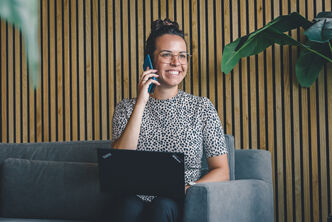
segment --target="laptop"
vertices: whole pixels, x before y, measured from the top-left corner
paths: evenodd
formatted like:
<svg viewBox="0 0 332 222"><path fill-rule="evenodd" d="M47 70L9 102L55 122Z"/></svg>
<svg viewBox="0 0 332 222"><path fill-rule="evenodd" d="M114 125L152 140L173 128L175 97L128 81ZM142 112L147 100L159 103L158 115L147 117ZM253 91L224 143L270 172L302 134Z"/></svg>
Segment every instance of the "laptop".
<svg viewBox="0 0 332 222"><path fill-rule="evenodd" d="M182 153L162 152L112 149L98 148L98 156L99 176L100 188L102 192L129 194L160 196L169 197L179 199L183 199L185 194L184 171L184 154Z"/></svg>

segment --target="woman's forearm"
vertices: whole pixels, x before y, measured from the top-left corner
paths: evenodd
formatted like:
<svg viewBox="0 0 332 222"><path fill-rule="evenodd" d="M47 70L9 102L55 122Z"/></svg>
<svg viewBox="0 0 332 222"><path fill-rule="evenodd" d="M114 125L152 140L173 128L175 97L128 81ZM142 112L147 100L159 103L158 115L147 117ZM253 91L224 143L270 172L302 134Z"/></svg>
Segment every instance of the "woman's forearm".
<svg viewBox="0 0 332 222"><path fill-rule="evenodd" d="M213 182L224 181L228 181L229 179L229 171L225 168L216 168L214 169L213 169L208 173L202 177L202 178L195 182L198 182L196 183L205 182Z"/></svg>
<svg viewBox="0 0 332 222"><path fill-rule="evenodd" d="M119 149L127 149L136 150L137 148L138 141L140 130L143 114L145 106L144 104L136 104L130 118L129 119L127 124L122 134L118 139L113 142L112 147L112 148Z"/></svg>

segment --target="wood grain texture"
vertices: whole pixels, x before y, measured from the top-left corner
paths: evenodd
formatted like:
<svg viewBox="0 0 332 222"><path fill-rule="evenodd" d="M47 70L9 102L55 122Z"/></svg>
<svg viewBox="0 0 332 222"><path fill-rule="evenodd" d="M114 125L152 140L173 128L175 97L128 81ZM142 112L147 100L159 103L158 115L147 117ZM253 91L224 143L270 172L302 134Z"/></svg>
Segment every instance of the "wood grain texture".
<svg viewBox="0 0 332 222"><path fill-rule="evenodd" d="M331 11L331 0L301 0L297 1L277 0L273 1L257 0L251 1L229 0L162 0L158 1L142 0L50 0L40 2L40 25L39 36L41 60L40 81L38 90L32 90L27 68L24 39L19 30L1 19L0 26L0 73L0 104L1 120L0 142L23 142L89 140L110 140L112 132L112 116L116 104L125 98L135 97L137 93L137 83L142 73L142 65L144 58L144 42L149 34L152 21L159 18L176 19L184 31L188 51L192 56L188 65L188 74L179 88L195 95L208 97L215 105L226 133L234 135L236 149L263 149L271 152L272 160L274 191L275 221L279 222L288 221L326 221L327 215L332 214L332 153L331 149L332 139L332 64L326 65L311 88L301 88L296 80L295 65L299 50L295 47L274 45L258 55L242 59L232 72L226 75L221 72L221 60L223 47L238 38L258 29L280 15L286 15L295 10L311 21L320 11ZM303 29L290 31L293 38L304 41Z"/></svg>

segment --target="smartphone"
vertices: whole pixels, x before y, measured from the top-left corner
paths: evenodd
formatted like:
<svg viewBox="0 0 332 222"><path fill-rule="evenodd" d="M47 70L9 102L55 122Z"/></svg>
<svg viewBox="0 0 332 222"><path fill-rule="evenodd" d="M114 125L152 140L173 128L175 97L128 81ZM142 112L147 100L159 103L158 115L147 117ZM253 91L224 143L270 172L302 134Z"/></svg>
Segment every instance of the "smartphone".
<svg viewBox="0 0 332 222"><path fill-rule="evenodd" d="M146 71L146 70L149 66L149 69L153 69L153 68L150 55L148 53L147 56L145 58L143 66L143 70ZM149 86L148 91L148 93L153 93L155 88L155 84L151 83ZM153 77L151 77L152 79L157 80L157 78Z"/></svg>

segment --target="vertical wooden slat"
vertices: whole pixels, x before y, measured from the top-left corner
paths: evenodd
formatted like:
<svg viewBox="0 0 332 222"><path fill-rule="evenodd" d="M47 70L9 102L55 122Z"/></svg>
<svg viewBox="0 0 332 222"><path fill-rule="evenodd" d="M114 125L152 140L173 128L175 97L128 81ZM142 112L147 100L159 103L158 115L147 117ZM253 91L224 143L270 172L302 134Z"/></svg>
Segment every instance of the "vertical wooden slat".
<svg viewBox="0 0 332 222"><path fill-rule="evenodd" d="M71 87L72 115L71 124L72 122L72 140L77 141L75 140L79 140L78 129L79 128L78 121L78 113L80 109L79 108L81 107L78 107L79 95L77 92L78 88L77 87L79 80L77 77L77 72L78 74L79 70L77 67L79 57L77 54L77 48L78 46L77 37L79 33L77 31L77 21L76 21L78 13L76 9L77 8L76 4L76 0L70 0L70 4L71 28L70 33L71 31L71 40L70 38L71 44L71 75L71 81L72 83L70 87Z"/></svg>
<svg viewBox="0 0 332 222"><path fill-rule="evenodd" d="M290 107L291 109L290 98L290 70L291 64L289 64L289 52L290 48L284 45L282 53L282 64L284 68L282 68L282 81L281 83L283 87L282 91L283 97L282 95L283 103L282 101L283 109L283 135L284 135L282 148L283 147L285 152L283 153L284 157L283 162L285 164L282 169L287 169L283 171L284 184L284 188L286 199L284 204L284 208L286 208L286 216L285 214L286 221L294 221L293 214L293 196L289 194L293 194L292 177L293 177L292 172L292 156L291 133L291 112ZM288 9L289 7L287 1L283 0L282 3L282 14L284 15L288 14Z"/></svg>
<svg viewBox="0 0 332 222"><path fill-rule="evenodd" d="M6 85L7 79L7 69L6 64L8 56L7 56L6 52L6 48L7 42L6 44L7 37L6 24L5 22L1 20L1 59L1 71L2 75L0 76L1 80L1 100L2 102L1 107L2 129L2 142L8 142L7 139L8 132L7 125L7 117L8 119L7 110L7 83Z"/></svg>
<svg viewBox="0 0 332 222"><path fill-rule="evenodd" d="M309 133L308 118L309 120L308 111L308 102L307 89L301 89L301 100L302 106L300 107L302 110L302 133L301 131L302 137L302 158L303 164L302 168L303 172L303 202L302 202L304 209L304 220L305 222L309 222L311 217L310 206L310 181L309 172L310 174L309 165ZM305 4L299 4L299 8L300 12L301 15L305 16ZM304 40L302 36L302 41Z"/></svg>
<svg viewBox="0 0 332 222"><path fill-rule="evenodd" d="M25 51L22 34L21 33L20 40L20 41L22 45L22 49L21 53L22 57L21 63L22 62L22 107L22 120L22 128L23 138L22 142L25 143L29 142L28 141L28 129L28 120L29 116L28 115L28 102L27 104L28 98L28 90L27 81L28 83L27 69L26 56Z"/></svg>
<svg viewBox="0 0 332 222"><path fill-rule="evenodd" d="M131 60L131 74L130 72L131 78L131 90L133 99L135 96L136 98L137 92L137 84L138 80L136 76L136 73L139 68L141 65L138 63L136 61L137 56L136 55L137 51L136 36L138 34L136 31L137 22L138 22L135 18L135 10L136 10L134 1L130 1L130 12L129 12L131 16L130 17L130 34L131 32L130 38L130 42L131 46L130 48L131 52L129 56L130 56ZM154 11L158 11L156 10L154 9Z"/></svg>
<svg viewBox="0 0 332 222"><path fill-rule="evenodd" d="M107 10L107 17L108 23L107 29L108 35L108 53L109 57L108 62L108 77L109 81L108 82L109 92L108 97L109 95L109 107L106 108L109 109L110 114L109 117L109 128L110 126L109 134L109 138L113 139L112 138L112 116L115 105L114 94L115 89L114 88L114 72L113 74L114 66L116 64L113 63L114 59L113 47L115 39L113 37L113 29L114 31L113 22L113 14L115 13L113 9L114 8L113 1L108 1Z"/></svg>
<svg viewBox="0 0 332 222"><path fill-rule="evenodd" d="M93 136L93 131L92 126L93 122L92 109L94 109L92 101L92 96L93 98L92 92L93 88L92 83L93 74L92 65L92 53L93 53L91 48L92 44L92 38L91 40L93 30L92 25L91 16L93 16L91 13L91 9L92 5L90 0L86 0L85 5L86 8L85 13L85 38L86 36L85 42L86 52L85 65L84 70L85 68L86 86L86 122L87 120L86 125L87 132L86 139L88 140L92 140Z"/></svg>
<svg viewBox="0 0 332 222"><path fill-rule="evenodd" d="M199 43L198 41L199 59L200 68L198 71L200 75L200 78L198 83L198 87L201 88L201 92L200 96L207 96L207 74L208 76L207 70L207 66L206 55L207 57L206 51L206 47L208 47L206 44L206 26L205 19L206 21L205 12L205 0L198 0L199 4L197 7L198 11L197 9L198 16L193 18L198 19L197 23L199 28L198 29Z"/></svg>
<svg viewBox="0 0 332 222"><path fill-rule="evenodd" d="M160 9L161 13L161 19L165 19L166 17L166 1L168 0L160 0L160 7L161 11ZM148 0L146 0L146 6L150 8L149 6L149 2L147 5ZM149 25L148 27L150 27Z"/></svg>
<svg viewBox="0 0 332 222"><path fill-rule="evenodd" d="M229 106L235 105L234 106L231 112L232 112L233 117L232 118L233 132L232 133L235 137L235 147L238 148L244 148L241 145L242 138L241 131L241 124L240 117L241 119L240 106L241 108L239 87L240 79L240 68L242 64L244 59L241 59L240 63L236 65L234 69L233 70L232 76L232 80L229 85L233 88L233 92L231 89L230 93L233 97L228 105ZM232 41L235 41L241 34L239 28L239 24L241 17L239 19L239 13L235 13L239 11L239 4L238 6L239 1L232 1L232 12L234 12L230 15L232 18Z"/></svg>
<svg viewBox="0 0 332 222"><path fill-rule="evenodd" d="M7 39L8 43L8 55L7 53L8 59L8 75L7 79L8 85L7 84L8 90L8 102L7 100L8 108L8 119L9 123L8 130L9 142L12 143L14 142L14 91L13 93L14 87L14 83L13 79L15 74L14 73L14 62L13 58L14 52L13 53L14 48L13 37L14 37L14 33L15 31L13 26L9 25L8 26L8 35Z"/></svg>
<svg viewBox="0 0 332 222"><path fill-rule="evenodd" d="M50 48L49 43L49 31L48 33L49 28L48 23L49 25L48 14L48 6L49 2L43 1L41 1L42 5L42 27L43 33L42 31L41 36L43 44L41 45L43 58L42 57L43 67L42 73L43 77L43 82L40 83L43 84L43 105L42 109L44 114L44 120L42 124L43 124L44 128L43 135L44 133L44 141L46 142L50 141L50 132L49 127L50 129L49 123L50 121L49 116L50 112L49 107L49 77L50 64L49 57L49 52Z"/></svg>
<svg viewBox="0 0 332 222"><path fill-rule="evenodd" d="M174 0L168 0L168 18L172 20L174 20Z"/></svg>
<svg viewBox="0 0 332 222"><path fill-rule="evenodd" d="M249 148L253 148L258 149L257 139L258 141L258 135L257 128L258 130L257 121L257 94L256 90L257 86L256 77L256 57L252 55L249 59L250 70L248 70L248 74L246 75L249 79L250 83L251 84L247 83L247 89L249 89L251 93L247 96L249 101L244 102L248 105L243 107L244 111L248 110L248 123L245 119L244 122L245 123L249 124L243 128L249 130L247 132L249 140L246 146ZM255 31L255 18L257 18L257 13L255 10L254 4L258 3L253 1L248 1L248 9L247 16L249 20L248 23L248 27L249 33ZM245 101L245 96L243 100Z"/></svg>
<svg viewBox="0 0 332 222"><path fill-rule="evenodd" d="M84 48L86 44L85 42L85 38L84 29L86 26L84 23L83 5L82 2L80 2L76 1L76 2L78 9L78 27L79 31L78 32L79 38L78 47L79 51L77 56L79 64L79 71L78 69L79 77L79 81L78 85L79 89L79 117L80 115L79 124L79 140L85 140L86 136L85 129L87 127L87 123L85 119L85 113L87 112L85 109L85 90L86 92L85 83L85 73L84 60L85 54ZM88 1L90 0L86 0L84 1Z"/></svg>
<svg viewBox="0 0 332 222"><path fill-rule="evenodd" d="M159 1L152 1L153 5L152 10L152 17L153 21L158 19L158 15L159 17L158 13Z"/></svg>
<svg viewBox="0 0 332 222"><path fill-rule="evenodd" d="M225 129L226 129L225 133L230 134L233 132L232 117L234 114L232 111L231 96L232 98L231 91L231 82L232 76L230 72L229 74L225 73L228 74L224 77L225 81L224 83L225 89L225 102L222 104L227 107L225 109L224 107L225 113L224 113L226 121L224 124ZM224 33L225 39L225 45L229 44L231 41L232 30L230 21L232 14L231 16L230 0L226 1L225 1L223 6L224 10L223 9L224 17L224 27L223 27L225 31Z"/></svg>
<svg viewBox="0 0 332 222"><path fill-rule="evenodd" d="M114 6L113 6L115 10L115 32L116 52L115 50L116 55L115 56L116 60L116 64L114 64L116 67L116 92L116 101L117 103L121 101L122 99L122 87L123 87L122 83L123 79L122 81L121 59L122 57L121 50L121 40L122 42L121 35L121 27L120 14L121 10L120 6L120 2L116 2Z"/></svg>
<svg viewBox="0 0 332 222"><path fill-rule="evenodd" d="M300 139L300 109L299 104L300 98L299 91L299 87L298 83L296 79L295 67L296 66L292 65L292 78L293 84L291 89L293 97L292 103L293 111L291 117L293 120L293 129L294 135L292 139L293 141L292 146L293 144L294 166L293 164L294 172L294 188L293 192L295 192L294 196L295 200L295 211L293 214L294 219L297 221L302 221L303 217L302 200L303 200L302 193L302 176L301 172L302 168L301 159L301 152L302 152L300 144L301 144ZM292 58L293 64L297 57L297 53L298 51L296 47L292 47ZM291 11L296 11L297 6L296 2L292 2L290 6L289 6ZM297 30L292 30L291 35L295 40L297 37Z"/></svg>
<svg viewBox="0 0 332 222"><path fill-rule="evenodd" d="M319 148L320 156L317 157L320 159L320 173L319 171L321 181L320 182L321 189L320 196L320 201L322 220L328 216L328 208L322 206L327 206L328 204L327 177L327 171L326 154L327 156L326 150L327 146L326 141L326 123L327 119L324 117L326 116L325 111L325 106L328 104L325 104L325 99L327 95L325 95L324 79L325 75L324 72L324 68L320 73L318 77L318 83L320 87L318 87L318 96L319 100L317 101L318 103L319 120L319 136L318 134ZM319 205L319 202L316 204Z"/></svg>
<svg viewBox="0 0 332 222"><path fill-rule="evenodd" d="M105 6L106 8L105 0L101 0L103 1L100 1L100 32L100 55L101 71L100 69L101 75L101 102L100 106L101 112L101 127L102 131L101 132L102 136L101 139L103 140L107 140L107 124L108 126L107 117L107 109L108 111L107 102L107 87L108 81L107 83L106 77L108 74L106 71L106 65L107 67L106 58L106 50L107 52L106 43L106 32L107 30L105 29L106 25L106 19Z"/></svg>
<svg viewBox="0 0 332 222"><path fill-rule="evenodd" d="M208 0L206 5L207 11L207 15L203 15L207 17L206 25L207 23L206 32L207 33L208 33L207 41L208 41L207 49L207 53L210 57L206 57L206 61L209 72L206 72L206 76L210 77L209 78L209 81L207 83L209 87L208 89L208 93L210 100L214 103L212 104L216 104L215 85L215 80L216 82L215 75L215 71L216 73L215 67L215 63L219 63L215 59L214 49L216 46L216 44L214 40L214 26L215 20L213 16L209 16L209 15L213 15L213 9L214 5L212 0Z"/></svg>
<svg viewBox="0 0 332 222"><path fill-rule="evenodd" d="M248 70L248 61L250 64L250 58L246 58L241 60L241 72L239 69L239 81L237 82L238 86L236 88L236 93L238 90L239 96L239 106L240 110L239 114L240 126L238 136L239 140L241 137L241 142L239 147L244 148L249 148L249 135L248 120L249 122L248 115L248 97L251 95L248 95L248 89L251 86L248 86L248 75L251 75L250 70ZM246 3L246 1L240 1L238 6L240 11L241 16L239 16L238 20L241 25L240 32L240 36L245 36L247 33L247 15L249 7Z"/></svg>
<svg viewBox="0 0 332 222"><path fill-rule="evenodd" d="M198 95L198 84L197 86L198 80L198 43L198 27L196 17L197 19L197 2L198 1L194 0L189 3L191 3L191 7L192 23L191 22L192 31L191 36L192 34L192 51L193 71L193 76L192 74L193 82L193 88L194 86L193 93L194 95Z"/></svg>
<svg viewBox="0 0 332 222"><path fill-rule="evenodd" d="M332 75L327 75L327 87L328 85L327 94L328 98L332 98ZM332 126L332 104L330 101L328 104L328 126ZM329 177L329 184L330 192L329 194L330 206L329 212L331 215L332 211L332 196L331 192L332 184L332 177L330 174ZM332 165L332 153L330 148L329 150L329 155L328 157L329 161L328 165L329 164L330 173L331 175ZM328 136L329 140L329 144L331 148L332 145L332 129L329 129L329 134ZM332 66L331 64L327 64L327 72L325 73L332 73ZM330 3L329 9L331 10L331 5Z"/></svg>
<svg viewBox="0 0 332 222"><path fill-rule="evenodd" d="M222 51L218 49L222 48L224 39L223 37L225 33L222 34L222 25L224 21L222 18L223 11L224 9L221 1L216 1L216 7L215 9L216 13L216 17L219 17L219 19L216 19L216 31L215 29L216 35L216 41L215 45L217 54L216 57L217 60L214 62L218 63L216 64L217 68L216 73L217 71L217 79L214 81L217 81L217 100L218 104L217 108L223 127L225 123L223 121L224 115L224 111L223 107L224 99L223 88L224 90L223 83L223 75L224 75L221 70L221 65Z"/></svg>
<svg viewBox="0 0 332 222"><path fill-rule="evenodd" d="M127 3L127 1L123 1L122 4L122 13L123 21L122 19L123 34L122 38L123 44L123 52L122 50L123 56L123 61L122 59L123 67L123 71L122 69L123 77L123 84L122 82L124 89L124 98L129 98L129 54L128 49L129 51L128 43L129 39L128 34L128 19L129 19L126 13L128 8Z"/></svg>
<svg viewBox="0 0 332 222"><path fill-rule="evenodd" d="M35 108L37 109L35 110L36 118L36 132L37 142L42 142L43 140L42 136L43 134L42 117L43 113L42 106L42 89L40 86L41 85L39 81L39 86L35 91L36 95ZM38 34L38 41L40 44L42 36L40 31ZM39 79L40 77L40 73L38 73L39 75ZM39 48L38 49L39 51Z"/></svg>
<svg viewBox="0 0 332 222"><path fill-rule="evenodd" d="M21 114L22 116L21 109L21 88L20 83L22 82L21 77L21 69L20 62L21 64L20 57L21 53L20 42L20 33L19 29L16 29L15 32L15 59L15 86L15 108L14 113L15 111L16 118L15 125L16 123L15 130L15 139L16 143L21 143Z"/></svg>
<svg viewBox="0 0 332 222"><path fill-rule="evenodd" d="M257 81L258 89L258 94L259 112L258 114L259 120L258 124L259 128L259 145L261 149L267 149L266 138L267 138L266 131L266 116L265 103L266 99L265 94L265 76L266 74L264 70L264 54L266 53L261 53L257 56L258 62L258 83ZM263 16L263 11L266 9L263 9L263 0L257 0L257 29L263 27L263 20L265 19Z"/></svg>
<svg viewBox="0 0 332 222"><path fill-rule="evenodd" d="M55 68L56 64L55 63L55 49L56 51L55 44L56 39L55 32L55 26L56 24L54 10L55 4L54 0L50 0L49 3L49 29L50 37L49 35L50 41L49 49L50 51L50 59L49 63L50 67L50 77L49 81L50 89L50 101L48 101L50 104L50 124L51 136L50 141L56 141L56 130L57 132L56 123L56 115L57 113L56 108L55 81L55 75L56 77Z"/></svg>
<svg viewBox="0 0 332 222"><path fill-rule="evenodd" d="M69 8L69 1L73 1L71 0L64 0L63 3L64 12L62 13L64 14L63 21L64 49L63 55L64 65L63 63L64 69L64 82L63 86L64 90L64 100L65 98L64 104L65 108L63 109L64 111L64 126L63 126L65 131L64 140L66 141L70 141L71 139L72 128L71 127L71 116L70 114L72 113L71 106L71 100L70 102L71 94L71 89L72 89L70 85L71 76L70 63L70 55L71 51L69 43L69 34L71 30L69 28L70 13Z"/></svg>
<svg viewBox="0 0 332 222"><path fill-rule="evenodd" d="M100 133L101 135L100 128L100 108L101 110L99 99L100 94L99 93L100 87L101 89L99 74L100 76L99 63L101 58L99 58L99 40L98 15L99 17L98 10L98 1L93 1L91 6L92 8L93 13L92 18L93 26L93 30L91 30L93 34L93 52L92 50L93 56L93 88L92 92L94 99L94 101L92 109L94 109L94 113L93 111L94 116L92 116L94 124L94 140L100 140Z"/></svg>
<svg viewBox="0 0 332 222"><path fill-rule="evenodd" d="M190 39L191 39L190 25L189 6L190 3L188 2L184 2L183 7L184 15L188 15L189 16L184 16L183 26L183 30L185 34L185 38L187 45L187 51L190 55L192 53L191 50L191 43ZM188 67L186 76L184 80L185 84L185 88L186 92L191 92L191 70L190 68L192 64L191 59L188 64ZM176 1L179 2L181 1Z"/></svg>
<svg viewBox="0 0 332 222"><path fill-rule="evenodd" d="M272 92L273 88L272 69L272 48L270 47L266 49L266 71L265 75L266 81L266 88L269 89L266 93L266 108L267 106L266 115L266 119L268 128L267 129L267 146L272 155L272 175L274 187L274 208L277 222L278 220L278 213L277 209L278 197L277 195L278 193L276 185L276 176L277 176L275 172L275 162L276 156L275 158L274 136L273 130L274 128L274 122L273 117L274 111L273 100L273 96ZM265 19L266 23L270 22L273 19L271 13L268 13L271 8L271 2L269 1L265 1L265 6L264 10L266 11L264 20Z"/></svg>
<svg viewBox="0 0 332 222"><path fill-rule="evenodd" d="M64 55L63 52L63 48L64 44L62 40L62 26L65 24L62 24L62 18L63 14L62 7L62 1L58 0L56 1L57 13L56 23L57 29L57 34L56 38L57 44L57 71L56 75L57 81L57 87L56 91L57 93L57 102L56 100L57 106L56 104L57 109L56 111L58 128L57 133L58 131L58 141L63 141L63 133L64 127L63 122L64 114L63 110L64 106L63 101L63 65L62 59Z"/></svg>
<svg viewBox="0 0 332 222"><path fill-rule="evenodd" d="M316 98L316 81L310 88L310 121L311 152L311 166L310 164L311 183L310 187L311 193L310 202L311 206L310 210L311 212L311 216L310 221L321 221L319 213L319 201L318 172L318 167L317 152L318 146L317 148L318 143L317 138L317 112L316 105L317 107ZM314 9L313 0L309 0L308 3L307 8L312 10L308 10L308 19L311 20L314 18Z"/></svg>

